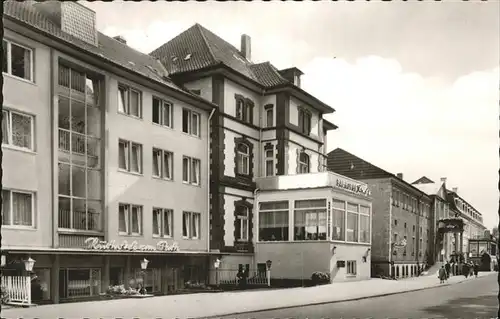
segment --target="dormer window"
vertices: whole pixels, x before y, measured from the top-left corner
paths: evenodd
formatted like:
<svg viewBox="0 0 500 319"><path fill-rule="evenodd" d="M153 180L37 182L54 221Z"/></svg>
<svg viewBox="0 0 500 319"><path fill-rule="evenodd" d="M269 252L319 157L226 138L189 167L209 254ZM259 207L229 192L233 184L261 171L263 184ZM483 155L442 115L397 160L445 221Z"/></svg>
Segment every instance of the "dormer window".
<svg viewBox="0 0 500 319"><path fill-rule="evenodd" d="M302 86L301 85L300 76L296 74L295 76L294 74L294 85L298 87Z"/></svg>
<svg viewBox="0 0 500 319"><path fill-rule="evenodd" d="M300 132L304 134L309 135L311 131L311 113L308 111L304 109L299 109L298 119L299 121L299 128Z"/></svg>
<svg viewBox="0 0 500 319"><path fill-rule="evenodd" d="M310 160L309 155L303 151L299 154L298 167L298 174L306 174L310 172Z"/></svg>

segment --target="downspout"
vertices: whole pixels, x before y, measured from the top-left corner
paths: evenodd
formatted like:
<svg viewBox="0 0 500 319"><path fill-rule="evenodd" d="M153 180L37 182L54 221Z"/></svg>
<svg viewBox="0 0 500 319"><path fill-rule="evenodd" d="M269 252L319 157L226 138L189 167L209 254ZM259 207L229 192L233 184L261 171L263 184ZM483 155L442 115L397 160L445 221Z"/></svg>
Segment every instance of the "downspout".
<svg viewBox="0 0 500 319"><path fill-rule="evenodd" d="M211 129L211 119L216 110L215 106L210 113L208 118L207 125L207 187L208 185L207 194L207 252L210 252L210 186L210 165L211 161L210 154L211 146L210 148L211 141L211 137L210 133Z"/></svg>
<svg viewBox="0 0 500 319"><path fill-rule="evenodd" d="M254 226L256 231L255 230L254 239L255 237L254 243L255 241L253 258L255 269L257 266L257 262L255 258L255 250L258 239L259 220L258 219L258 199L257 201L258 196L259 188L256 188L253 193L254 197L254 216L255 223L252 225Z"/></svg>

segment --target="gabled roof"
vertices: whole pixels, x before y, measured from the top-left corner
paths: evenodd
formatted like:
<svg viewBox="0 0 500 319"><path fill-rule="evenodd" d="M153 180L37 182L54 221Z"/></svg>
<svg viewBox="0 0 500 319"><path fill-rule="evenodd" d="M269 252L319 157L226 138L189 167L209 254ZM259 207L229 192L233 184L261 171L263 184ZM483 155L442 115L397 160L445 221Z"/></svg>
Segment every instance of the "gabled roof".
<svg viewBox="0 0 500 319"><path fill-rule="evenodd" d="M443 184L439 185L435 183L417 184L413 183L412 185L428 195L435 196L437 196L442 185ZM442 198L445 199L447 198Z"/></svg>
<svg viewBox="0 0 500 319"><path fill-rule="evenodd" d="M395 176L392 174L360 158L340 148L339 147L327 154L327 166L328 170L333 171L337 173L357 180L364 179L386 178Z"/></svg>
<svg viewBox="0 0 500 319"><path fill-rule="evenodd" d="M273 87L278 85L287 84L290 82L283 77L275 67L269 62L265 62L263 63L250 65L250 69L254 74L260 83L264 86L269 87Z"/></svg>
<svg viewBox="0 0 500 319"><path fill-rule="evenodd" d="M98 45L96 46L81 40L67 33L63 32L59 26L46 16L34 7L32 1L21 2L15 1L3 1L4 14L4 18L8 18L33 28L47 35L55 37L59 40L73 45L90 54L95 55L102 59L126 69L132 72L146 77L152 80L182 93L200 98L184 90L175 84L168 78L168 74L162 64L155 58L137 51L122 43L99 32L98 33Z"/></svg>
<svg viewBox="0 0 500 319"><path fill-rule="evenodd" d="M425 184L434 183L434 181L433 181L427 177L426 176L422 176L422 177L412 183L412 184L416 185L414 184Z"/></svg>
<svg viewBox="0 0 500 319"><path fill-rule="evenodd" d="M428 195L413 185L399 178L395 175L380 168L348 152L340 148L337 148L327 154L327 169L356 180L363 180L385 178L393 178L400 181L407 186L425 195Z"/></svg>

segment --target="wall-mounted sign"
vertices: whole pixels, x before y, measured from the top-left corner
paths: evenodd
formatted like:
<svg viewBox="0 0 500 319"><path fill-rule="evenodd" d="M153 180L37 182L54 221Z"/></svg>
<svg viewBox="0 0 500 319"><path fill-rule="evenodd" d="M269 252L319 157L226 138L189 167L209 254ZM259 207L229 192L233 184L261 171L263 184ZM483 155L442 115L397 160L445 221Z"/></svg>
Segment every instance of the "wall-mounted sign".
<svg viewBox="0 0 500 319"><path fill-rule="evenodd" d="M365 196L369 196L371 195L371 191L369 190L368 186L360 184L356 184L356 183L338 178L337 178L335 186L339 188L343 189L356 194L360 194Z"/></svg>
<svg viewBox="0 0 500 319"><path fill-rule="evenodd" d="M140 245L135 241L128 243L125 239L122 243L118 243L113 240L109 242L100 240L99 238L94 237L90 237L85 240L86 247L84 248L91 250L98 250L131 251L149 251L172 252L179 251L179 247L177 241L170 244L166 241L159 241L155 246L151 245Z"/></svg>

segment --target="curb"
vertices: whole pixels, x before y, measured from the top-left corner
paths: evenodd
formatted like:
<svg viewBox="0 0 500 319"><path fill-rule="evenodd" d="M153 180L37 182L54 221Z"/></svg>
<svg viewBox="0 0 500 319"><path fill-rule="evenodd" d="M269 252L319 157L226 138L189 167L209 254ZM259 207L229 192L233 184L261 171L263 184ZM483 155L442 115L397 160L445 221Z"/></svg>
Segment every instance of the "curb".
<svg viewBox="0 0 500 319"><path fill-rule="evenodd" d="M261 309L230 313L226 313L217 315L213 315L205 317L192 317L192 319L199 319L203 318L206 319L219 318L223 316L229 316L269 311L284 309L297 308L306 306L310 306L330 304L352 301L362 300L371 298L375 298L393 295L414 292L419 291L458 284L462 283L468 280L464 278L458 282L452 283L447 283L436 286L427 287L407 290L405 291L393 292L368 296L359 297L343 299L339 300L328 301L316 302L305 304L296 305L288 306L283 306Z"/></svg>

